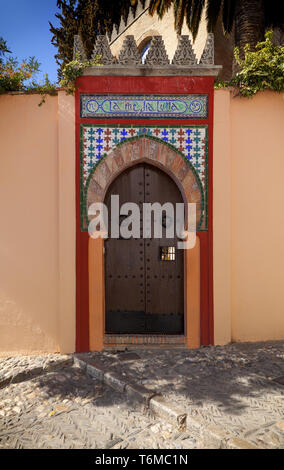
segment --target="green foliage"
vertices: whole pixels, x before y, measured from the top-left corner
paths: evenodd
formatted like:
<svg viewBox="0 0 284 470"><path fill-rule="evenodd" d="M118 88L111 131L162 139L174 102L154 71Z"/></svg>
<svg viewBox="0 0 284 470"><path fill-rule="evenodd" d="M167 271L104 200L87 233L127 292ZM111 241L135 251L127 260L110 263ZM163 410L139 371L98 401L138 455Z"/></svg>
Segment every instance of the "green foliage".
<svg viewBox="0 0 284 470"><path fill-rule="evenodd" d="M284 92L284 46L280 46L273 44L273 31L270 31L265 34L265 41L258 43L255 51L251 51L248 45L244 49L245 55L244 60L241 59L239 49L235 47L235 58L240 68L240 72L231 80L231 84L240 87L240 93L244 96L250 96L260 91L268 89L279 92Z"/></svg>
<svg viewBox="0 0 284 470"><path fill-rule="evenodd" d="M45 101L47 95L57 95L57 86L50 81L47 74L44 75L44 79L40 82L33 78L40 69L40 63L33 57L31 57L20 64L16 58L10 57L7 59L0 58L0 94L11 92L24 92L30 94L40 94L42 98L39 104L40 107ZM82 61L79 52L78 52L75 59L67 63L63 69L62 74L63 77L60 83L61 87L65 88L67 94L74 94L76 87L76 79L83 74L83 72L86 67L99 65L100 56L98 56L94 59L90 60ZM6 52L11 52L7 50L6 41L0 39L0 49L3 53L3 57ZM1 49L1 44L4 47Z"/></svg>
<svg viewBox="0 0 284 470"><path fill-rule="evenodd" d="M45 102L46 94L55 95L57 92L56 85L50 82L47 74L45 74L42 82L38 82L33 78L40 69L40 62L34 58L36 57L31 57L20 64L16 58L12 57L5 59L5 53L10 53L4 40L0 37L0 94L11 92L20 92L41 94L42 98L39 107Z"/></svg>
<svg viewBox="0 0 284 470"><path fill-rule="evenodd" d="M77 5L77 0L57 0L57 6L61 11L55 15L61 25L57 28L50 23L50 30L53 34L51 42L57 47L57 53L55 54L55 58L57 63L60 67L58 71L58 78L61 79L63 78L62 71L64 67L68 62L72 60L73 54L73 43L74 37L78 32Z"/></svg>
<svg viewBox="0 0 284 470"><path fill-rule="evenodd" d="M28 93L33 94L31 93L40 94L42 97L39 106L40 106L45 103L46 97L48 95L54 96L57 95L57 86L49 80L48 75L49 74L44 74L44 77L42 81L43 82L33 81L27 86L25 91Z"/></svg>
<svg viewBox="0 0 284 470"><path fill-rule="evenodd" d="M6 53L10 53L11 52L8 48L7 46L7 42L1 37L0 38L0 63L4 62L2 57L4 57Z"/></svg>
<svg viewBox="0 0 284 470"><path fill-rule="evenodd" d="M16 58L11 57L0 63L0 93L3 93L13 91L25 91L26 89L25 82L38 72L40 64L34 57L30 57L27 61L26 59L21 65Z"/></svg>
<svg viewBox="0 0 284 470"><path fill-rule="evenodd" d="M80 54L78 51L75 59L66 64L62 71L63 78L60 82L61 87L65 88L67 94L73 94L76 89L76 79L82 75L85 68L91 66L98 66L99 62L100 56L98 56L94 59L85 61L81 61Z"/></svg>
<svg viewBox="0 0 284 470"><path fill-rule="evenodd" d="M241 96L251 96L257 93L258 91L269 90L280 92L284 92L284 46L276 45L273 42L273 31L268 31L265 35L265 41L258 43L253 52L247 44L244 50L244 59L240 59L240 52L238 48L235 48L235 58L240 68L239 72L227 82L216 82L215 88L227 87L230 86L237 87Z"/></svg>
<svg viewBox="0 0 284 470"><path fill-rule="evenodd" d="M63 70L65 66L73 60L73 43L75 35L80 34L86 52L87 58L90 58L92 53L97 34L111 34L114 25L119 25L122 15L126 22L129 8L136 9L138 0L57 0L57 6L60 12L55 15L60 23L58 28L49 23L52 34L52 44L57 47L57 52L55 56L57 64L59 65L58 74L58 79L63 79Z"/></svg>
<svg viewBox="0 0 284 470"><path fill-rule="evenodd" d="M229 81L224 81L220 80L217 78L216 80L215 78L214 88L216 89L220 89L229 87Z"/></svg>

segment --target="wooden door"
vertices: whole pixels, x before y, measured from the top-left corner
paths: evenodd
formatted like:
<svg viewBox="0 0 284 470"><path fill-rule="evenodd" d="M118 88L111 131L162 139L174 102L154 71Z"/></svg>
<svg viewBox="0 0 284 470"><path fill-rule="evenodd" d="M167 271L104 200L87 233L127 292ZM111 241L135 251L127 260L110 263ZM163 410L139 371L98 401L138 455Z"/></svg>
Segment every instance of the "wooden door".
<svg viewBox="0 0 284 470"><path fill-rule="evenodd" d="M118 239L108 238L105 242L105 273L106 295L106 333L115 334L183 334L184 332L183 250L177 249L177 237L166 238L166 224L175 224L175 211L173 220L164 216L162 220L162 237L154 238L153 226L154 214L152 214L152 229L148 238L143 238L143 203L158 203L163 204L170 201L174 206L178 202L183 202L180 191L172 179L165 173L154 166L145 164L140 164L132 167L124 172L113 182L108 191L105 200L109 215L109 232L111 215L111 195L119 195L120 206L126 202L134 202L140 207L140 238Z"/></svg>

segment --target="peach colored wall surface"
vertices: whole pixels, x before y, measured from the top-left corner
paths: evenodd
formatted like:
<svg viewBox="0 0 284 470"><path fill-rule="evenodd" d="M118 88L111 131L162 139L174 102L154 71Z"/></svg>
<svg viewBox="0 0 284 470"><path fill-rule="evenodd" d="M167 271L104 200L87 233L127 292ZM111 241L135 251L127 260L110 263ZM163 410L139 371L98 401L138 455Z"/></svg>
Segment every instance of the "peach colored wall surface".
<svg viewBox="0 0 284 470"><path fill-rule="evenodd" d="M75 347L75 155L74 98L60 91L58 97L48 97L44 105L38 108L39 95L4 95L0 96L0 323L0 355L37 352L73 352ZM215 344L224 344L232 341L249 341L284 338L284 302L283 275L284 249L282 232L284 228L284 194L282 181L284 172L284 95L269 92L261 93L251 99L233 98L229 90L217 90L215 94L214 127L213 203L214 307Z"/></svg>
<svg viewBox="0 0 284 470"><path fill-rule="evenodd" d="M267 91L257 94L253 99L231 98L231 148L232 202L231 206L232 222L231 230L232 262L232 341L250 341L272 339L284 339L284 277L283 273L284 257L284 187L283 183L284 167L284 95Z"/></svg>
<svg viewBox="0 0 284 470"><path fill-rule="evenodd" d="M68 124L58 112L58 97L47 97L46 103L39 107L40 95L0 95L0 212L1 216L0 243L0 354L7 354L44 351L74 351L75 337L75 308L72 301L75 297L75 202L72 198L74 194L74 99L66 96L63 101L69 110ZM66 220L67 228L62 225L63 217L62 212L67 208ZM63 295L64 291L71 297L67 302ZM67 183L72 185L71 189L66 188ZM57 139L59 129L61 139ZM69 153L67 160L65 147ZM62 321L65 325L63 332Z"/></svg>
<svg viewBox="0 0 284 470"><path fill-rule="evenodd" d="M58 195L58 235L59 251L58 255L59 283L58 287L59 305L59 323L58 327L59 335L59 346L61 352L73 352L75 348L76 312L76 299L75 295L76 289L76 227L75 223L76 219L75 178L75 101L73 96L67 95L64 91L60 91L58 95L58 183L59 190Z"/></svg>
<svg viewBox="0 0 284 470"><path fill-rule="evenodd" d="M284 248L283 240L284 220L284 192L283 185L284 163L284 95L271 92L263 92L250 99L237 97L233 97L229 90L219 90L215 92L214 133L213 197L214 273L214 306L215 340L216 344L222 344L228 341L256 341L272 339L284 339L284 301L283 278Z"/></svg>
<svg viewBox="0 0 284 470"><path fill-rule="evenodd" d="M229 91L218 90L214 95L214 129L213 152L213 270L214 326L214 338L215 344L225 344L231 341L231 141L230 104L231 100Z"/></svg>

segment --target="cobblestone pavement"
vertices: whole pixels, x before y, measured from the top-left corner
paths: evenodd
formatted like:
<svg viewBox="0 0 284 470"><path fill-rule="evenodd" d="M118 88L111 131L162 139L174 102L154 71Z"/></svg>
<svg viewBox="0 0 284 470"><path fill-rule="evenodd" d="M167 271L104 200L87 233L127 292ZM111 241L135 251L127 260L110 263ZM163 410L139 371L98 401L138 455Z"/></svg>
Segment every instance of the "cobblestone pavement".
<svg viewBox="0 0 284 470"><path fill-rule="evenodd" d="M203 433L189 421L187 431L182 432L126 400L124 395L88 376L81 370L71 365L72 356L46 355L0 359L0 425L0 448L88 448L189 449L215 446L209 435ZM201 424L201 428L215 430L219 428L228 439L240 438L260 448L284 448L284 360L284 342L232 344L222 347L203 347L196 350L174 349L148 349L129 351L108 351L86 354L109 371L114 372L134 383L143 385L162 393L166 400L184 410ZM42 375L30 377L37 373Z"/></svg>
<svg viewBox="0 0 284 470"><path fill-rule="evenodd" d="M147 410L138 409L135 405L125 401L125 396L87 376L79 369L69 366L63 368L17 384L9 384L0 390L0 449L35 449L39 448L64 449L86 448L91 449L121 448L182 449L194 448L199 446L197 437L187 432L180 432L172 426L150 415ZM19 359L10 359L10 368L13 363L19 369ZM32 357L28 361L31 368L33 361L40 363L39 358ZM4 368L4 361L0 359L0 368L2 363ZM22 359L22 365L26 362Z"/></svg>
<svg viewBox="0 0 284 470"><path fill-rule="evenodd" d="M229 438L237 437L243 439L260 448L284 448L284 341L258 343L235 343L222 347L203 347L196 350L174 349L147 349L116 353L109 351L90 354L95 360L99 361L108 369L146 386L150 386L163 394L166 399L174 405L184 409L190 416L197 418L200 423L212 429L217 426ZM279 379L278 383L273 379Z"/></svg>
<svg viewBox="0 0 284 470"><path fill-rule="evenodd" d="M17 383L49 371L54 370L68 364L72 364L73 360L71 356L56 354L42 354L44 355L23 356L19 356L0 358L0 388L12 383Z"/></svg>

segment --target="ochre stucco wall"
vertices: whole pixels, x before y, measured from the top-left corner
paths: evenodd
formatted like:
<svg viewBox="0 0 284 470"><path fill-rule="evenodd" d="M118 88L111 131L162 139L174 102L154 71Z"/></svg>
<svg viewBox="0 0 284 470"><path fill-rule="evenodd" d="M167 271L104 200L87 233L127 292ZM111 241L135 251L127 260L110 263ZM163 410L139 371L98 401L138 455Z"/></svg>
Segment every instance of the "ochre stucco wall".
<svg viewBox="0 0 284 470"><path fill-rule="evenodd" d="M126 35L134 35L138 47L143 40L147 37L150 37L154 35L162 35L165 46L169 59L172 60L178 43L177 34L174 28L173 10L171 8L164 16L162 21L157 15L150 16L147 11L141 16L111 44L111 50L113 55L117 57L121 49L121 47ZM207 34L204 13L199 30L198 36L194 44L194 50L198 60L199 60L203 51L205 45ZM182 34L192 36L185 23L182 30Z"/></svg>
<svg viewBox="0 0 284 470"><path fill-rule="evenodd" d="M231 134L230 109L231 97L228 91L219 90L214 93L214 125L213 146L213 269L214 313L214 336L215 344L225 344L231 341Z"/></svg>
<svg viewBox="0 0 284 470"><path fill-rule="evenodd" d="M283 278L284 247L283 243L284 215L283 209L284 201L283 183L284 165L284 135L283 131L284 117L284 95L271 92L263 92L250 99L235 97L227 90L215 91L213 188L214 262L214 302L215 344L222 344L228 341L253 341L284 339L284 301Z"/></svg>
<svg viewBox="0 0 284 470"><path fill-rule="evenodd" d="M66 351L74 350L75 338L75 309L74 305L75 293L75 248L74 145L74 99L60 92L58 97L47 97L46 103L39 107L40 95L0 95L0 209L1 219L0 242L0 354L46 351ZM57 106L61 99L61 109Z"/></svg>
<svg viewBox="0 0 284 470"><path fill-rule="evenodd" d="M284 221L284 192L283 188L284 162L284 94L268 92L257 94L253 99L231 98L231 187L232 201L231 205L232 223L231 227L232 267L232 340L237 341L276 339L284 339L284 294L283 283L284 245L283 241Z"/></svg>
<svg viewBox="0 0 284 470"><path fill-rule="evenodd" d="M1 219L0 242L0 355L54 351L71 352L75 350L75 155L74 98L61 91L57 97L48 97L44 106L38 107L40 97L36 95L0 95L0 209ZM251 99L233 98L229 90L217 90L215 94L213 187L214 322L215 344L224 344L232 341L249 341L284 338L284 299L282 266L284 261L283 235L284 223L283 205L284 201L282 178L284 173L283 147L284 95L269 92L261 93Z"/></svg>
<svg viewBox="0 0 284 470"><path fill-rule="evenodd" d="M170 8L161 21L156 14L153 17L149 15L148 10L144 12L141 16L138 15L135 21L123 31L122 27L118 37L112 41L110 46L112 54L117 58L126 35L134 35L140 53L140 45L145 46L144 41L148 38L155 35L161 35L163 39L169 59L172 60L178 44L178 38L177 33L174 27L174 15L173 8ZM224 36L221 20L218 19L214 33L214 39L215 45L214 49L215 59L215 64L224 66L219 74L220 80L226 80L230 78L232 74L233 44L233 38L232 34L225 37ZM199 61L205 46L207 35L207 27L204 9L202 16L197 37L193 43L193 47L197 60ZM188 35L192 42L192 35L184 21L181 34ZM124 25L123 19L122 24Z"/></svg>

